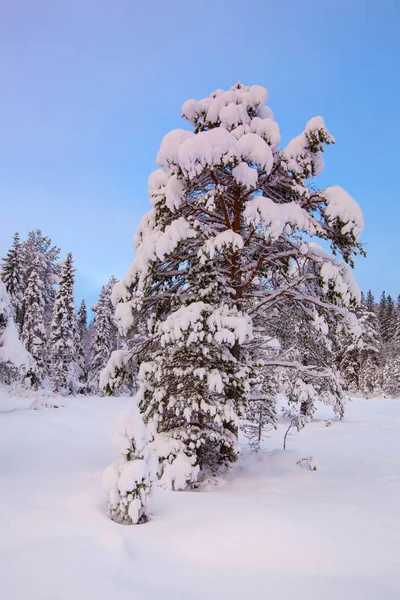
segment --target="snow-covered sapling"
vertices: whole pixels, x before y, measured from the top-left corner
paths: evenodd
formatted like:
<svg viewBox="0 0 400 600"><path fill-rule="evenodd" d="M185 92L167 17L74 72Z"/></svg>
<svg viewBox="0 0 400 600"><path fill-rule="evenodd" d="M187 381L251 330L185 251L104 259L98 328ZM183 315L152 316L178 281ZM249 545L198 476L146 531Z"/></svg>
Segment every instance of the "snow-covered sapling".
<svg viewBox="0 0 400 600"><path fill-rule="evenodd" d="M262 441L264 440L268 432L272 431L274 427L274 418L271 414L271 402L269 398L259 398L250 398L248 402L248 407L246 413L246 418L243 422L242 427L243 434L247 441L250 448L253 452L258 452L260 449Z"/></svg>
<svg viewBox="0 0 400 600"><path fill-rule="evenodd" d="M147 522L149 518L149 498L155 484L156 476L157 462L154 452L148 448L148 432L137 407L133 407L119 416L113 433L112 440L121 456L106 469L103 476L103 484L108 496L108 511L111 518L118 523L129 524L138 524Z"/></svg>
<svg viewBox="0 0 400 600"><path fill-rule="evenodd" d="M312 456L308 456L310 457L305 457L296 462L298 463L297 464L303 468L313 471L319 470L319 466L317 460Z"/></svg>

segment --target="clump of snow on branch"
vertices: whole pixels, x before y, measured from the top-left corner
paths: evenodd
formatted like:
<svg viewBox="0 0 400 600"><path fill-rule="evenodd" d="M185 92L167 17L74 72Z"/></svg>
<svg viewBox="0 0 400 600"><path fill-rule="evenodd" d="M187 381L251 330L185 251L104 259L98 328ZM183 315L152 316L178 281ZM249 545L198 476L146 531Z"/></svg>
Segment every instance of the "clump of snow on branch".
<svg viewBox="0 0 400 600"><path fill-rule="evenodd" d="M364 227L364 221L362 212L359 206L346 190L339 186L332 186L327 188L323 191L323 195L326 199L327 205L325 213L329 221L333 221L338 218L343 224L341 231L344 234L352 232L357 240Z"/></svg>

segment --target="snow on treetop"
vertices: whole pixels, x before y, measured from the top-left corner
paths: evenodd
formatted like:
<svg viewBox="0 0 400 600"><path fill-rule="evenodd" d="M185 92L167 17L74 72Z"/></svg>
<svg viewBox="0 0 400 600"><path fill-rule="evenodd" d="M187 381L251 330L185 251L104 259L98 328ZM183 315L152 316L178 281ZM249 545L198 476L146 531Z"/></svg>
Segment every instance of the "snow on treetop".
<svg viewBox="0 0 400 600"><path fill-rule="evenodd" d="M225 129L219 127L210 130L201 132L191 138L187 138L181 145L178 152L178 163L182 170L192 177L201 172L205 166L214 166L224 162L227 164L237 155L236 139Z"/></svg>
<svg viewBox="0 0 400 600"><path fill-rule="evenodd" d="M256 85L249 87L238 84L227 91L219 90L212 93L209 98L198 101L192 99L185 102L182 108L182 116L189 121L192 125L196 125L197 121L201 119L210 124L221 123L228 127L233 127L240 123L245 123L250 122L249 109L257 110L267 102L268 96L268 92L264 87Z"/></svg>
<svg viewBox="0 0 400 600"><path fill-rule="evenodd" d="M322 194L326 200L327 206L325 213L329 220L340 219L344 224L341 231L344 234L352 231L356 239L358 238L364 227L364 221L362 211L357 203L346 190L339 186L332 186L325 189Z"/></svg>

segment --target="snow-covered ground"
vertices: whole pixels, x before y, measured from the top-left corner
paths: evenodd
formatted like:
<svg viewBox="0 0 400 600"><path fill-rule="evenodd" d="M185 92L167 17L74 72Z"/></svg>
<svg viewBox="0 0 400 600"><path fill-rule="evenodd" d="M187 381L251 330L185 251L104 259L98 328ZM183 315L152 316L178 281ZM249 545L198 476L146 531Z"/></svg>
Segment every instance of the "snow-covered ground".
<svg viewBox="0 0 400 600"><path fill-rule="evenodd" d="M286 452L282 452L282 426L265 444L266 450L258 455L244 455L228 476L202 492L158 492L153 504L153 518L146 526L118 526L105 516L104 496L101 486L102 471L116 456L109 439L117 413L126 407L127 399L82 398L53 400L65 406L55 409L30 410L32 399L9 397L0 391L0 596L1 600L111 600L128 597L137 600L217 599L326 600L397 600L400 596L400 400L355 400L348 407L345 420L326 427L324 419L332 417L325 408L305 430L292 436ZM295 463L300 457L315 455L320 467L318 471L304 470Z"/></svg>

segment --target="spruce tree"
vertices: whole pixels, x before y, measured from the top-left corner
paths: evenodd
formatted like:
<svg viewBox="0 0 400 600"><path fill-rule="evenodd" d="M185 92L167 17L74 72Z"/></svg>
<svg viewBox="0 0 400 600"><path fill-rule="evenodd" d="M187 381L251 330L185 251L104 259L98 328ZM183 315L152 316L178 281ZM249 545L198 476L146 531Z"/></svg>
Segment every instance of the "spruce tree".
<svg viewBox="0 0 400 600"><path fill-rule="evenodd" d="M44 308L45 304L43 283L40 274L40 260L37 255L33 263L29 278L24 301L25 312L22 333L22 339L27 349L31 354L35 363L32 371L33 383L37 386L47 374L47 341L46 330L44 322Z"/></svg>
<svg viewBox="0 0 400 600"><path fill-rule="evenodd" d="M267 91L259 86L247 87L239 84L226 92L219 90L204 100L185 102L182 114L193 125L193 131L175 130L165 136L156 161L161 168L149 178L149 194L153 207L139 226L135 240L136 256L125 278L114 289L113 297L121 333L130 336L140 322L147 321L148 333L146 353L132 350L132 361L139 356L141 386L137 397L160 457L160 483L165 487L179 489L198 480L199 475L236 459L238 426L262 369L268 370L264 389L257 390L268 398L268 381L281 367L292 370L294 383L291 398L302 414L311 415L317 397L333 404L338 413L342 415L344 397L336 371L331 366L333 358L332 347L339 327L356 332L356 319L350 310L359 299L359 291L352 277L353 255L363 251L358 239L364 223L357 203L338 185L319 191L309 181L322 171L324 145L335 142L320 116L310 120L301 134L280 151L279 127L266 103ZM276 313L295 315L298 324L294 332L283 319L279 331L274 324ZM327 239L337 259L309 238ZM117 375L127 366L126 355L121 355L120 365L115 360L112 367ZM274 332L279 342L274 348L264 342ZM271 397L268 412L273 421L274 401ZM294 335L294 343L289 345L290 335Z"/></svg>
<svg viewBox="0 0 400 600"><path fill-rule="evenodd" d="M89 351L88 346L88 337L87 314L86 304L84 299L82 299L77 315L75 339L76 349L76 356L79 374L78 375L81 386L81 391L83 392L87 383L88 373L88 355Z"/></svg>
<svg viewBox="0 0 400 600"><path fill-rule="evenodd" d="M387 313L387 303L386 294L383 290L380 300L378 310L378 315L380 331L381 337L383 342L386 342L387 330L387 321L386 317Z"/></svg>
<svg viewBox="0 0 400 600"><path fill-rule="evenodd" d="M395 335L396 327L396 315L395 304L393 300L391 295L388 295L386 301L386 309L383 322L383 338L384 342L389 343L393 341Z"/></svg>
<svg viewBox="0 0 400 600"><path fill-rule="evenodd" d="M50 339L51 355L51 374L54 390L63 393L75 393L79 390L78 371L75 348L76 314L74 302L74 269L72 255L73 254L69 253L62 268L60 281L55 300Z"/></svg>
<svg viewBox="0 0 400 600"><path fill-rule="evenodd" d="M376 312L376 308L375 299L373 295L371 290L368 290L367 295L365 299L365 304L369 312L377 313Z"/></svg>
<svg viewBox="0 0 400 600"><path fill-rule="evenodd" d="M61 267L58 261L60 250L57 246L53 245L51 238L42 234L41 230L37 229L28 233L27 241L23 242L21 250L23 258L25 278L25 286L27 286L29 277L35 260L39 259L39 272L43 287L44 309L44 318L46 329L49 330L51 324L56 291L55 287L58 282L61 271Z"/></svg>
<svg viewBox="0 0 400 600"><path fill-rule="evenodd" d="M21 330L23 321L24 294L25 290L23 255L19 234L15 233L12 246L3 260L1 266L1 278L10 297L12 306L14 311L15 322L20 331Z"/></svg>
<svg viewBox="0 0 400 600"><path fill-rule="evenodd" d="M91 356L88 383L90 391L95 394L99 392L99 384L100 374L106 365L111 355L112 351L116 349L117 339L117 330L114 317L114 309L111 300L111 296L112 290L116 282L116 278L112 277L107 285L103 286L100 293L98 302L93 308L95 315L93 326L93 335Z"/></svg>
<svg viewBox="0 0 400 600"><path fill-rule="evenodd" d="M360 365L359 388L365 395L370 395L378 391L380 387L381 358L382 344L378 319L376 312L375 302L372 293L368 292L367 298L361 306L358 316L359 322L361 328L362 346L360 353Z"/></svg>
<svg viewBox="0 0 400 600"><path fill-rule="evenodd" d="M395 398L400 398L400 356L399 354L388 357L382 373L382 385L383 391L386 397Z"/></svg>

